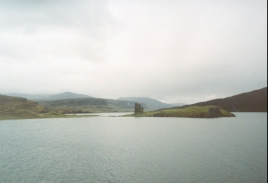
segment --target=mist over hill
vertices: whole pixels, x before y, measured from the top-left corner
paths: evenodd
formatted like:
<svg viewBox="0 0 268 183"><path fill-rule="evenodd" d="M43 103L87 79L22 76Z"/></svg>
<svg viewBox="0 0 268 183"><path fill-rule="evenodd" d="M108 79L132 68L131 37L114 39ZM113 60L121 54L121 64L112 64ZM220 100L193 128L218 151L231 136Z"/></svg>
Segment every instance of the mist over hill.
<svg viewBox="0 0 268 183"><path fill-rule="evenodd" d="M57 100L70 99L85 98L94 98L92 97L87 95L74 93L70 92L66 92L62 93L53 95L50 95L49 98L51 100Z"/></svg>
<svg viewBox="0 0 268 183"><path fill-rule="evenodd" d="M52 95L31 95L27 94L15 93L8 94L8 96L20 97L25 98L29 100L36 101L42 101L59 100L68 99L85 98L94 98L92 97L87 95L74 93L72 92L65 92L61 93Z"/></svg>

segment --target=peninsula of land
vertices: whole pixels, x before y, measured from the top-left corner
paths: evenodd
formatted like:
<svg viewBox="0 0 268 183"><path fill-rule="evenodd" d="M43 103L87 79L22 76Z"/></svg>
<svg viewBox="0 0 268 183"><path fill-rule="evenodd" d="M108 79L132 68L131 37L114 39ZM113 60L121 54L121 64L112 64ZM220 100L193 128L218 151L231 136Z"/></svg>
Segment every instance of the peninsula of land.
<svg viewBox="0 0 268 183"><path fill-rule="evenodd" d="M213 106L193 106L189 107L181 109L174 108L158 110L154 111L144 112L140 111L136 112L133 114L129 115L125 115L125 116L144 117L179 117L198 118L208 118L227 117L234 117L236 116L232 113L220 108L221 107Z"/></svg>

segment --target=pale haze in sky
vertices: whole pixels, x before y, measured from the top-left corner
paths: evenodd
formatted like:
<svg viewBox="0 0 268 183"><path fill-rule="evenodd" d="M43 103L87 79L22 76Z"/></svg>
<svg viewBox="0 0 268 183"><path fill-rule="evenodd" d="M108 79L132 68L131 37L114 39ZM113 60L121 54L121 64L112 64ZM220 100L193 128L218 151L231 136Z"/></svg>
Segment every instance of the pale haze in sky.
<svg viewBox="0 0 268 183"><path fill-rule="evenodd" d="M94 97L116 99L120 97L149 97L170 103L193 103L218 98L222 98L262 88L267 86L267 0L261 0L0 0L0 93L55 94L68 91L82 94L86 94Z"/></svg>

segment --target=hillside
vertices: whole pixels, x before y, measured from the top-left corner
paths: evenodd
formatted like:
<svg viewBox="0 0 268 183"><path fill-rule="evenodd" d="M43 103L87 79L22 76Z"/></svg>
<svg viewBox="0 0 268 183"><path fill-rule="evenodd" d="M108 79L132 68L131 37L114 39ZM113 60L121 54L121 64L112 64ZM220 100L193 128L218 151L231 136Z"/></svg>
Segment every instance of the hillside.
<svg viewBox="0 0 268 183"><path fill-rule="evenodd" d="M38 103L30 101L24 98L14 97L7 96L3 95L0 95L0 119L9 119L36 118L42 117L45 114L49 112L45 107L39 105Z"/></svg>
<svg viewBox="0 0 268 183"><path fill-rule="evenodd" d="M165 109L154 111L139 113L134 114L130 115L125 115L125 116L144 117L179 117L198 118L208 118L227 117L235 117L235 115L220 108L215 106L191 106L186 108L180 109L176 108L170 109Z"/></svg>
<svg viewBox="0 0 268 183"><path fill-rule="evenodd" d="M46 107L47 108L51 109L56 110L61 113L81 113L102 112L130 112L134 111L134 108L135 102L118 100L107 99L95 98L82 98L84 99L78 98L80 99L68 99L62 100L44 101L40 101L39 104ZM144 105L144 106L146 110L146 105Z"/></svg>
<svg viewBox="0 0 268 183"><path fill-rule="evenodd" d="M177 106L181 106L180 105L179 103L175 104L170 104L164 103L155 99L150 98L146 97L121 97L117 100L131 101L138 102L138 103L142 103L146 104L147 108L147 110L155 110L163 108L168 108Z"/></svg>
<svg viewBox="0 0 268 183"><path fill-rule="evenodd" d="M175 107L178 108L184 108L192 106L206 106L210 105L219 106L223 109L230 112L267 112L267 87L261 89L252 91L250 92L240 94L225 98L221 99L217 99L211 100L205 102L201 102L189 105L187 105L180 107Z"/></svg>

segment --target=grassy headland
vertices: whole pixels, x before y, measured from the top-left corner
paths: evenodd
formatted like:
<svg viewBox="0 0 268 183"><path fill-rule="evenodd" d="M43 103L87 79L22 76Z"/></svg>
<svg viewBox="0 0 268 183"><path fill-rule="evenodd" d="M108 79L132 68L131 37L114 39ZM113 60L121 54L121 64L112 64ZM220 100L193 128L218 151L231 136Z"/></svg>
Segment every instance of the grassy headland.
<svg viewBox="0 0 268 183"><path fill-rule="evenodd" d="M199 118L207 118L226 117L235 117L235 115L225 110L215 106L191 106L191 107L180 109L175 108L165 109L147 112L140 113L128 115L124 115L126 116L143 117L180 117Z"/></svg>

